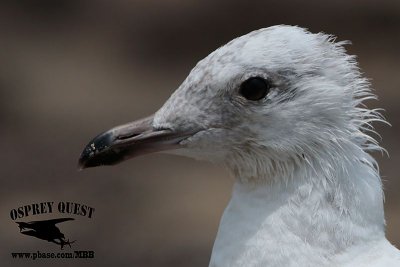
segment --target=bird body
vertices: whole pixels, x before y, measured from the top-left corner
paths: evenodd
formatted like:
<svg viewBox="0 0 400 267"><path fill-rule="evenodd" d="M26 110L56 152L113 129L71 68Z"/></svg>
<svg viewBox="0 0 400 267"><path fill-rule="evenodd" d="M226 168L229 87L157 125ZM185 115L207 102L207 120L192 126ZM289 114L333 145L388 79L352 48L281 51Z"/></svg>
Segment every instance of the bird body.
<svg viewBox="0 0 400 267"><path fill-rule="evenodd" d="M383 150L370 134L376 133L370 124L375 121L386 122L377 110L370 110L363 105L363 101L375 98L366 79L362 77L354 57L347 54L343 46L347 42L335 42L335 37L324 34L313 34L299 27L280 25L255 31L233 40L215 51L197 64L182 84L155 115L139 121L114 128L94 138L82 153L80 164L84 167L114 164L137 155L161 150L222 164L228 168L236 180L230 202L223 215L211 257L210 267L305 266L400 266L400 252L385 239L382 185L376 162L368 152Z"/></svg>
<svg viewBox="0 0 400 267"><path fill-rule="evenodd" d="M326 193L326 187L321 184L314 184L306 179L301 182L296 182L287 186L281 185L269 186L265 185L257 186L239 183L235 184L231 200L226 209L222 218L213 250L210 266L235 266L239 267L252 266L399 266L400 256L398 252L385 238L383 225L381 219L382 210L375 206L376 210L369 210L362 201L337 205L333 204L332 196ZM354 200L362 195L361 191L368 194L371 187L366 183L360 191L354 196ZM364 216L370 216L375 223L364 221ZM367 203L373 200L367 198Z"/></svg>

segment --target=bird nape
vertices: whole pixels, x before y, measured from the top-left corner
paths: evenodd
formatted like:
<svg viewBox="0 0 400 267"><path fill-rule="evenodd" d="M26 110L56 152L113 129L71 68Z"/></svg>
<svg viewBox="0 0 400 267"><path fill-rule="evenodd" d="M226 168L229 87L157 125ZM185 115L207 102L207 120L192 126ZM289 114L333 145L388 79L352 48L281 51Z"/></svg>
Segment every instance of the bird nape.
<svg viewBox="0 0 400 267"><path fill-rule="evenodd" d="M223 215L211 257L210 266L400 266L400 252L385 239L385 229L382 186L376 161L370 156L369 151L383 150L371 135L375 133L370 123L376 121L385 122L377 110L368 109L361 102L374 98L367 79L362 77L354 56L348 55L343 46L347 42L336 42L333 36L321 33L313 34L299 27L280 25L254 31L235 39L212 53L198 63L180 86L154 115L142 120L113 128L92 140L83 151L79 163L82 168L115 164L129 158L151 152L162 151L211 161L226 165L236 179L231 200Z"/></svg>

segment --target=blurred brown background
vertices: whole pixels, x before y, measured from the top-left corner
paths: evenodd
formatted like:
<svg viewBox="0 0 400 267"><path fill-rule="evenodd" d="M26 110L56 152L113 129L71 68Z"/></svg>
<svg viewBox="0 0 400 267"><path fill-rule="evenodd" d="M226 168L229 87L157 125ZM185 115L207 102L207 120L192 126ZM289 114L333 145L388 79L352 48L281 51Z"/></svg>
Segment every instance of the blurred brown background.
<svg viewBox="0 0 400 267"><path fill-rule="evenodd" d="M177 87L197 61L228 41L252 30L277 24L301 25L315 32L322 31L337 35L339 40L351 40L354 44L348 47L350 53L358 55L362 69L371 80L381 101L369 103L386 109L385 115L393 126L376 125L383 138L383 146L388 149L391 157L377 155L384 181L386 196L386 212L388 238L400 247L400 196L399 192L400 132L400 63L400 0L334 1L240 1L236 0L210 1L143 1L116 0L110 1L59 0L2 0L0 4L0 217L0 266L7 266L87 266L207 266L220 217L229 197L233 180L223 168L184 158L165 155L151 155L126 162L117 166L77 171L77 159L84 146L94 135L113 126L148 115L156 111ZM96 208L93 219L75 216L76 221L63 223L59 226L69 239L77 240L72 249L64 248L66 252L78 249L96 251L95 260L12 260L9 252L60 251L54 244L19 234L17 226L9 217L10 210L19 206L44 201L69 201L87 204ZM38 220L41 216L31 216L26 220Z"/></svg>

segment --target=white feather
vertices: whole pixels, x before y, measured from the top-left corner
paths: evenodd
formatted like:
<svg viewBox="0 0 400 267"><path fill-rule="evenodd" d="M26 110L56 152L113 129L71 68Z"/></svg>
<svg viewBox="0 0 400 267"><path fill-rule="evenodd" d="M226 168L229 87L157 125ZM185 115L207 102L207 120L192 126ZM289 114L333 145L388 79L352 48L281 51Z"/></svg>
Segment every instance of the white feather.
<svg viewBox="0 0 400 267"><path fill-rule="evenodd" d="M361 74L354 56L347 55L343 46L346 42L335 43L335 37L321 33L313 34L301 28L281 25L255 31L234 40L215 51L198 63L187 78L156 115L154 121L155 127L164 127L184 129L191 128L201 129L197 134L181 143L187 148L174 152L198 158L219 162L227 166L236 179L231 200L223 215L210 262L210 267L288 266L400 266L400 253L385 238L384 228L383 193L377 163L368 153L383 150L370 134L377 134L370 123L385 122L378 110L371 110L364 106L364 101L377 98L371 91L369 83ZM260 76L273 81L274 87L264 100L254 103L246 100L238 94L238 89L243 81L252 76Z"/></svg>

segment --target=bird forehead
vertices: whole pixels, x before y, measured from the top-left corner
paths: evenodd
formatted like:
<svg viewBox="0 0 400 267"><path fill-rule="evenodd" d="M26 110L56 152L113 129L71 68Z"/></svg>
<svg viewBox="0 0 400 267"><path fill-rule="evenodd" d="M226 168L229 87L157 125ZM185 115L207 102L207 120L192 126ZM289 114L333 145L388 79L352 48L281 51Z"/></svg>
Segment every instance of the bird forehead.
<svg viewBox="0 0 400 267"><path fill-rule="evenodd" d="M232 75L240 71L242 63L238 51L240 50L225 46L216 50L209 55L198 63L193 69L188 77L187 81L191 86L207 84L213 82L223 82L225 78L229 79Z"/></svg>
<svg viewBox="0 0 400 267"><path fill-rule="evenodd" d="M320 64L316 59L320 58L317 54L322 54L331 47L325 36L321 36L310 33L301 28L289 26L280 26L261 29L234 39L210 54L196 65L188 77L187 82L193 86L210 82L226 82L231 78L241 73L244 74L255 69L277 70L297 67L301 69L310 66L316 67Z"/></svg>
<svg viewBox="0 0 400 267"><path fill-rule="evenodd" d="M318 53L323 52L326 38L318 35L312 34L301 28L290 26L278 26L258 30L234 39L211 53L206 57L197 63L188 76L167 102L164 107L164 111L172 111L179 107L185 110L197 111L214 110L224 106L224 98L214 97L229 92L229 89L236 88L240 78L245 78L254 73L258 74L263 71L269 75L281 75L290 71L290 73L298 73L309 72L314 69L319 69L320 65L315 59Z"/></svg>

